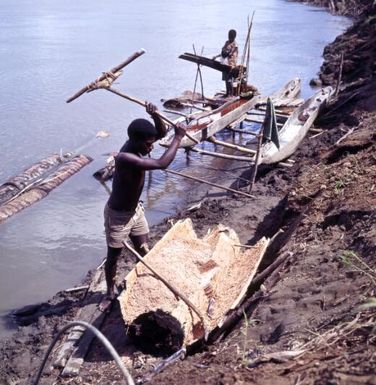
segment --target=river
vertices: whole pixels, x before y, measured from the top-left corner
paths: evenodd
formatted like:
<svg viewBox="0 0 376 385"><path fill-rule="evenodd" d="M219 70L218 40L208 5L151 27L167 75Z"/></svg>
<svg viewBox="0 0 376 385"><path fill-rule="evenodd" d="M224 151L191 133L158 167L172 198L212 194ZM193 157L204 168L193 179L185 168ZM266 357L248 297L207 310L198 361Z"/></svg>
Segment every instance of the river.
<svg viewBox="0 0 376 385"><path fill-rule="evenodd" d="M146 116L143 108L101 89L84 95L70 104L64 102L79 89L142 48L146 50L145 54L125 68L115 87L121 91L141 99L154 102L162 109L160 99L176 96L185 90L192 90L196 73L196 65L177 58L181 53L196 50L209 57L217 54L227 37L227 31L232 28L238 31L237 40L242 54L247 28L247 17L254 13L251 42L250 80L263 94L275 91L297 75L302 79L302 98L313 94L308 81L316 75L322 62L322 49L352 23L348 19L331 15L322 9L282 0L249 1L235 0L231 2L216 0L182 2L141 0L137 2L110 0L106 1L2 0L0 7L0 82L3 90L0 94L0 151L1 157L0 184L50 154L74 151L92 156L94 161L50 193L46 198L15 215L0 225L0 338L6 337L14 328L7 315L12 309L46 300L58 291L78 284L88 270L97 266L105 256L102 210L107 198L107 191L92 177L92 173L104 165L107 153L117 150L126 139L126 128L132 119ZM143 196L147 209L147 216L151 225L174 213L183 204L187 189L192 189L192 183L155 171ZM210 96L223 87L220 73L203 67L205 94ZM189 167L191 173L203 172L210 180L212 160L195 156ZM187 169L185 154L180 152L172 167L176 170ZM110 132L109 138L95 138L99 130ZM157 157L163 149L156 147L153 154Z"/></svg>

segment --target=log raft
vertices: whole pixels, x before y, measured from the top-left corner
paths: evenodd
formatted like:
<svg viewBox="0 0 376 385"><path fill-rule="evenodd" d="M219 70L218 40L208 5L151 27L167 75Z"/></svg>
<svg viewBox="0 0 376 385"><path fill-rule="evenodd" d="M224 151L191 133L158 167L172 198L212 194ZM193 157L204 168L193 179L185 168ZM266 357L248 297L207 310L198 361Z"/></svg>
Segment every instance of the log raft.
<svg viewBox="0 0 376 385"><path fill-rule="evenodd" d="M93 160L89 157L83 154L74 156L67 154L63 156L54 155L39 162L19 175L12 178L0 186L0 223L25 208L45 197L55 188L86 165Z"/></svg>

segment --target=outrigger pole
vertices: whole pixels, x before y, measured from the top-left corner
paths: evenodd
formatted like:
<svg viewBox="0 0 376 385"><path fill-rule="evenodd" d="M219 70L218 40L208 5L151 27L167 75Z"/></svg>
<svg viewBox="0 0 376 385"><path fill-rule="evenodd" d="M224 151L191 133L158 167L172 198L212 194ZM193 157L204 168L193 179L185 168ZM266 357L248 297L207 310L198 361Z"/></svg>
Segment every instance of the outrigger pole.
<svg viewBox="0 0 376 385"><path fill-rule="evenodd" d="M210 185L224 190L250 198L255 198L254 196L244 192L223 186L220 185L215 183L204 180L200 178L194 177L193 176L182 173L172 170L167 169L163 171L165 171L174 175L182 176L183 177L193 180Z"/></svg>

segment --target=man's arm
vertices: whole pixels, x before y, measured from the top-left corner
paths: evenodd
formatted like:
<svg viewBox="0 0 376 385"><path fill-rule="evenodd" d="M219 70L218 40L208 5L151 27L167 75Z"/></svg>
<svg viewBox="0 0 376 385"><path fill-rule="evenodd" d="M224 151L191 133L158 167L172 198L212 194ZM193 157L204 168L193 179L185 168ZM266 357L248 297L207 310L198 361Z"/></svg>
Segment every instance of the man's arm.
<svg viewBox="0 0 376 385"><path fill-rule="evenodd" d="M116 158L117 162L119 162L124 165L132 166L143 170L166 169L174 159L178 149L181 141L185 134L185 126L181 123L179 123L174 127L175 131L175 135L169 147L159 159L149 158L142 158L132 153L125 152L121 152Z"/></svg>
<svg viewBox="0 0 376 385"><path fill-rule="evenodd" d="M154 104L146 102L146 110L150 115L154 121L155 127L157 131L157 138L158 140L166 136L167 130L166 126L164 122L157 112L157 108Z"/></svg>

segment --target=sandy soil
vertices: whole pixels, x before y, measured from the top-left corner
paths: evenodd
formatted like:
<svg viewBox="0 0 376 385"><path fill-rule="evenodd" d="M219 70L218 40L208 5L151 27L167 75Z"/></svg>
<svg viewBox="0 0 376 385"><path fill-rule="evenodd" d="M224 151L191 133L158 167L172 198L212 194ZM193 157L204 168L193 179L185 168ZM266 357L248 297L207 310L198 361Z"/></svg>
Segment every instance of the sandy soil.
<svg viewBox="0 0 376 385"><path fill-rule="evenodd" d="M291 167L260 168L254 190L255 199L233 196L218 197L218 191L211 190L199 209L182 211L176 218L190 217L198 234L202 236L217 223L223 223L236 230L242 243L253 244L264 235L270 237L277 234L262 264L260 271L276 261L282 261L266 278L250 288L244 310L226 332L212 338L209 344L193 348L184 360L178 361L150 380L154 384L272 384L376 384L375 307L360 306L376 296L376 177L376 139L375 24L375 8L371 8L372 1L357 1L363 7L370 6L356 25L326 49L326 61L322 68L321 81L334 84L341 52L349 63L356 63L356 67L343 72L343 86L338 97L327 110L322 112L314 126L321 131L310 133L293 157L295 164ZM83 303L82 292L72 293L59 293L47 303L35 308L24 309L18 320L25 325L10 340L0 343L0 384L26 384L35 376L45 352L57 330L73 319ZM57 370L47 369L41 383L49 384L104 383L120 384L124 381L117 366L99 343L95 342L80 372L80 377L61 379ZM158 359L142 353L132 346L127 336L118 306L114 306L101 329L122 356L135 379L142 379ZM153 242L157 241L169 227L169 219L152 229ZM124 276L134 261L130 257L121 266L119 274ZM245 172L233 186L247 189L244 180L250 176Z"/></svg>

